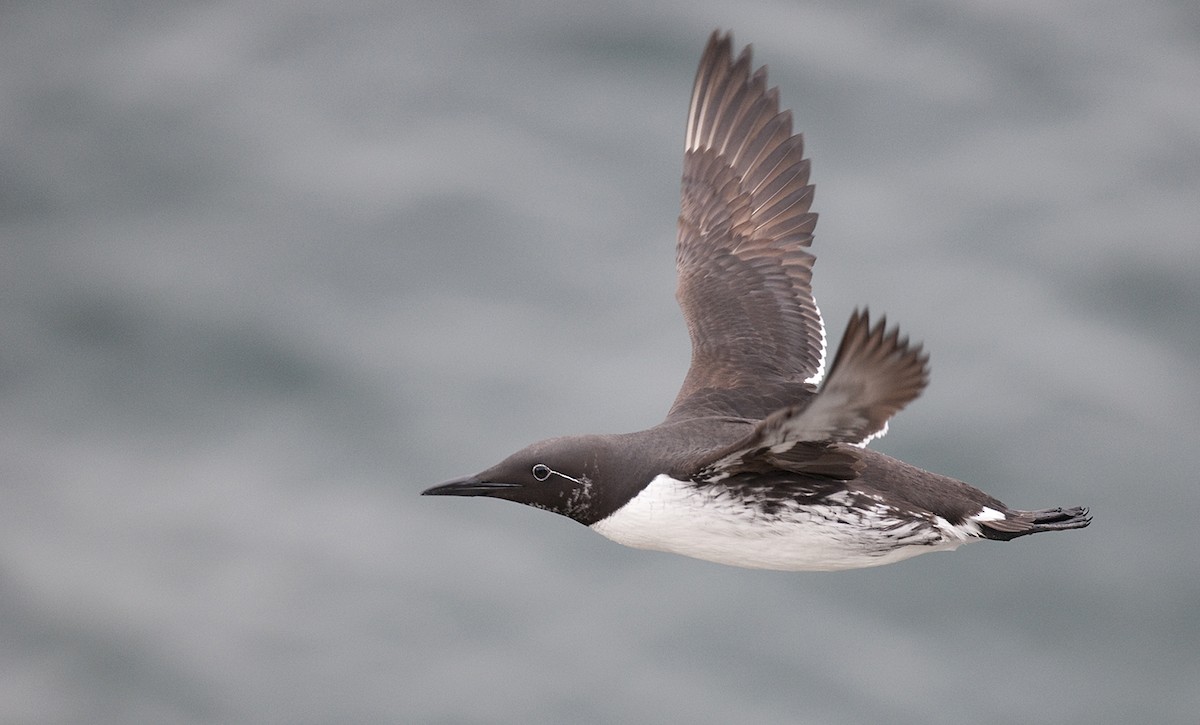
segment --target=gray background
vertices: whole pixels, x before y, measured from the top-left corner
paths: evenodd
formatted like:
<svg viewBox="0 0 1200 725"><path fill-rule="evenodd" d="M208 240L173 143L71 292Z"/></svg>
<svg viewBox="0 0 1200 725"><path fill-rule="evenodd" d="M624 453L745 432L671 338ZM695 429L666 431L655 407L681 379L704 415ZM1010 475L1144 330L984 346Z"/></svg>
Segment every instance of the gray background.
<svg viewBox="0 0 1200 725"><path fill-rule="evenodd" d="M864 722L1195 723L1200 707L1200 554L1197 541L1200 404L1200 12L1194 2L649 3L239 2L5 2L0 26L0 722L245 723ZM1097 520L1089 530L927 556L882 569L832 574L756 572L621 548L564 519L498 501L419 498L423 487L480 470L529 441L558 434L634 430L661 420L688 363L688 339L673 300L673 247L684 116L694 69L708 33L717 25L752 43L808 140L817 188L816 288L834 343L855 304L886 313L932 351L933 383L876 446L917 464L974 482L1016 507L1090 504Z"/></svg>

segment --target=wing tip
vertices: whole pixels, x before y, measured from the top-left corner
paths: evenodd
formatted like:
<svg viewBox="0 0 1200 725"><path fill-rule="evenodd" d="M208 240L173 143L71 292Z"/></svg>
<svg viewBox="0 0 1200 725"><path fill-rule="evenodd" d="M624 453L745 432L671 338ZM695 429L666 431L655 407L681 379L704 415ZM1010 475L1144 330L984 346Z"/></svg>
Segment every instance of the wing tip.
<svg viewBox="0 0 1200 725"><path fill-rule="evenodd" d="M836 355L831 366L831 372L837 368L838 364L853 355L866 354L881 358L896 358L896 362L907 360L904 369L919 366L923 384L929 381L929 353L924 348L923 343L911 341L908 335L901 336L899 325L888 328L887 316L882 314L872 326L870 312L867 306L854 309L849 319Z"/></svg>

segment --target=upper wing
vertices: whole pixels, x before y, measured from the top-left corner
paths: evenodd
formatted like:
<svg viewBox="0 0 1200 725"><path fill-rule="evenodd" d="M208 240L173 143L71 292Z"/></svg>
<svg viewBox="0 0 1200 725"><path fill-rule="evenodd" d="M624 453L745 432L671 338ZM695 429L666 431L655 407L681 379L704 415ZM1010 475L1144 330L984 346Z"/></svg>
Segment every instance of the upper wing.
<svg viewBox="0 0 1200 725"><path fill-rule="evenodd" d="M777 411L758 423L746 437L698 462L689 477L698 483L715 483L742 474L764 475L783 471L801 474L806 476L839 480L851 480L857 478L864 466L861 449L843 443L806 439L796 436L792 424L799 413L794 406Z"/></svg>
<svg viewBox="0 0 1200 725"><path fill-rule="evenodd" d="M818 477L849 480L857 477L863 465L858 447L885 432L888 419L921 393L928 380L927 357L919 346L910 346L906 338L900 338L897 328L888 332L884 318L872 328L867 311L853 313L829 373L819 391L806 402L779 409L757 423L748 435L722 450L718 450L697 464L694 480L714 482L743 473L766 473L782 470Z"/></svg>
<svg viewBox="0 0 1200 725"><path fill-rule="evenodd" d="M687 126L677 258L677 298L685 316L692 343L692 364L668 418L677 419L709 414L761 418L773 410L806 397L823 375L825 351L824 326L810 288L814 256L808 252L817 215L809 211L813 192L800 134L792 135L790 111L778 111L778 89L766 89L766 68L750 72L750 48L733 60L730 36L714 32L701 60L694 87Z"/></svg>
<svg viewBox="0 0 1200 725"><path fill-rule="evenodd" d="M886 330L886 317L871 327L868 311L864 310L851 316L829 372L817 394L789 422L790 435L799 440L827 440L864 445L870 440L886 433L888 420L908 403L918 397L928 382L928 355L923 352L920 345L910 346L907 338L901 338L898 329Z"/></svg>

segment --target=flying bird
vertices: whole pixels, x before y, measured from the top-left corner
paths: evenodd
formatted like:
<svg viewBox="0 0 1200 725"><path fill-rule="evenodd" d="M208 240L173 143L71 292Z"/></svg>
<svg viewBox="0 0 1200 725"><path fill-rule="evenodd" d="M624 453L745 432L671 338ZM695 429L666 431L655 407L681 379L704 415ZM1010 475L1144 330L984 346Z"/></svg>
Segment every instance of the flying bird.
<svg viewBox="0 0 1200 725"><path fill-rule="evenodd" d="M766 67L752 69L750 47L733 57L731 34L711 35L696 74L687 120L677 249L677 296L691 337L691 363L681 389L662 424L634 433L560 437L534 443L479 474L427 489L424 495L493 497L521 503L566 516L623 545L680 554L733 566L783 570L837 570L882 565L981 539L1004 541L1035 533L1083 528L1091 522L1086 507L1016 510L966 483L912 466L865 446L886 432L889 420L922 392L928 381L928 355L881 319L873 323L867 310L853 312L827 371L825 326L812 292L813 189L801 134L793 134L790 110L779 111L778 88L768 88Z"/></svg>

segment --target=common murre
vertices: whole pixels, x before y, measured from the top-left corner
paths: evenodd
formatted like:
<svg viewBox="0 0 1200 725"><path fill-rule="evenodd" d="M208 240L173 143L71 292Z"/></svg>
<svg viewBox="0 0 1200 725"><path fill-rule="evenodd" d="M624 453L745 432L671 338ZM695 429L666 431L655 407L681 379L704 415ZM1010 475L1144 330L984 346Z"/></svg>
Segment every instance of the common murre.
<svg viewBox="0 0 1200 725"><path fill-rule="evenodd" d="M814 256L808 251L817 216L809 211L813 193L800 134L793 135L790 111L779 112L777 88L766 88L766 67L752 71L749 46L734 59L731 35L713 32L700 62L688 115L677 250L678 292L692 342L692 364L664 423L636 433L562 437L534 443L480 474L427 489L425 495L492 496L542 508L574 519L613 540L633 547L666 551L737 566L787 570L833 570L882 565L932 551L951 550L973 539L1007 540L1034 533L1082 528L1091 522L1086 507L1016 510L964 482L925 471L865 447L868 441L885 433L889 419L922 392L928 380L927 355L881 320L872 326L867 311L853 313L827 375L825 329L810 286Z"/></svg>

